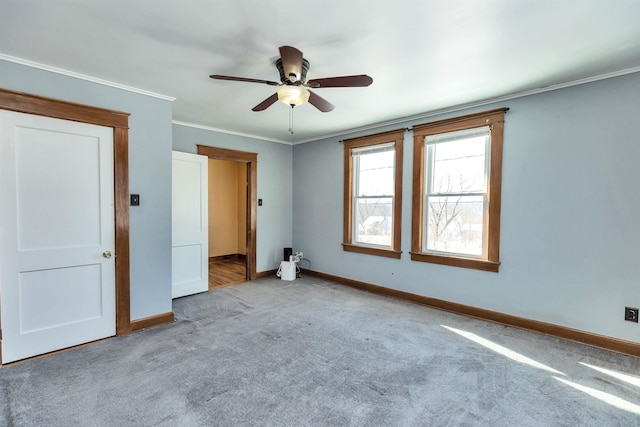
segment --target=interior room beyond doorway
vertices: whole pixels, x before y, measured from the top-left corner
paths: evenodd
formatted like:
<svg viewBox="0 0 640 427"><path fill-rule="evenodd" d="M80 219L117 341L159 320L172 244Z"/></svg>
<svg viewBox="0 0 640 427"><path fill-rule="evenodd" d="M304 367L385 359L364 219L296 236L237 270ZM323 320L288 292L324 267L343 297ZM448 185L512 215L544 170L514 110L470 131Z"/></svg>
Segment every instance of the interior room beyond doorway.
<svg viewBox="0 0 640 427"><path fill-rule="evenodd" d="M209 290L224 286L244 282L247 275L246 265L247 249L246 240L247 232L246 228L247 208L247 164L242 162L214 159L209 159L209 284Z"/></svg>

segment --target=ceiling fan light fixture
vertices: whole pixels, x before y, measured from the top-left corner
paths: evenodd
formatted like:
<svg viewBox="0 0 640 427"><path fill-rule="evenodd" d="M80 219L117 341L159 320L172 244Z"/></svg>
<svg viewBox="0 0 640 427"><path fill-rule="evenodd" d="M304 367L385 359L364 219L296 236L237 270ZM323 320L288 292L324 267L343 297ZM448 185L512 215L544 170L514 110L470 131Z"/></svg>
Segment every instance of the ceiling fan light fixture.
<svg viewBox="0 0 640 427"><path fill-rule="evenodd" d="M307 102L310 96L310 92L306 88L298 86L288 85L282 85L277 90L278 100L286 104L291 106L295 106L303 104Z"/></svg>

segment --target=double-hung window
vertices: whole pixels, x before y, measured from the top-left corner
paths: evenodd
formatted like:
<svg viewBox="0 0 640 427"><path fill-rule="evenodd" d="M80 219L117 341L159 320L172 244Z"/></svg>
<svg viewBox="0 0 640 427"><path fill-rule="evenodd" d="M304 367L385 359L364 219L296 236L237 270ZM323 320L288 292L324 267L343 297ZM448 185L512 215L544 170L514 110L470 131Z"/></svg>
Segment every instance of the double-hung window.
<svg viewBox="0 0 640 427"><path fill-rule="evenodd" d="M422 125L414 126L414 180L412 260L422 261L498 272L499 260L500 192L501 184L502 135L505 109L501 109Z"/></svg>
<svg viewBox="0 0 640 427"><path fill-rule="evenodd" d="M402 173L402 150L404 130L345 140L344 234L343 239L343 247L345 251L400 258L400 236Z"/></svg>

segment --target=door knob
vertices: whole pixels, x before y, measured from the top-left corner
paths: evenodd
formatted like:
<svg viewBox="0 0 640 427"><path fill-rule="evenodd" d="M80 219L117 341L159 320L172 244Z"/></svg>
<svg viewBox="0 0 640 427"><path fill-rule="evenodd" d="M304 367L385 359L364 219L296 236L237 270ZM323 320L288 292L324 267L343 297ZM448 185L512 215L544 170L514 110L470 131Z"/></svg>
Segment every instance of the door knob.
<svg viewBox="0 0 640 427"><path fill-rule="evenodd" d="M104 251L102 255L103 255L104 258L111 258L112 254L111 251L107 250L105 251Z"/></svg>

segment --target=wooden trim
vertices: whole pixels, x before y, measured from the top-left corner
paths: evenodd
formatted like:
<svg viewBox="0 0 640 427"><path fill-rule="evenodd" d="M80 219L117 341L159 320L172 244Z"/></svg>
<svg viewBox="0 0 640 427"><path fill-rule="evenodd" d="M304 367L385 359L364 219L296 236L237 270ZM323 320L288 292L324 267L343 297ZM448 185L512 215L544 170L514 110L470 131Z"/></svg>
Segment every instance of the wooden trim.
<svg viewBox="0 0 640 427"><path fill-rule="evenodd" d="M8 90L0 88L0 109L92 124L114 128L114 184L115 242L116 332L117 336L131 331L130 316L130 282L129 221L128 122L129 114L121 112L110 110Z"/></svg>
<svg viewBox="0 0 640 427"><path fill-rule="evenodd" d="M229 255L224 255L209 257L208 260L210 262L222 261L227 260L245 260L246 262L246 255L244 254L227 254Z"/></svg>
<svg viewBox="0 0 640 427"><path fill-rule="evenodd" d="M369 135L346 139L343 141L345 145L349 145L350 148L362 147L372 145L381 144L389 142L397 141L399 139L404 139L405 128L400 129L396 129L370 135Z"/></svg>
<svg viewBox="0 0 640 427"><path fill-rule="evenodd" d="M201 145L197 145L198 149L198 154L205 155L212 159L233 161L246 163L255 162L257 161L257 154L255 153L241 151L208 146Z"/></svg>
<svg viewBox="0 0 640 427"><path fill-rule="evenodd" d="M372 293L425 306L466 316L521 329L587 345L636 357L640 357L640 343L633 342L574 329L558 325L461 304L410 293L328 274L305 269L301 269L303 273L346 286Z"/></svg>
<svg viewBox="0 0 640 427"><path fill-rule="evenodd" d="M343 197L343 244L352 244L352 233L353 225L352 221L353 213L352 199L353 189L353 177L352 173L353 167L353 158L350 150L345 143L343 154L344 158L343 162L344 168L343 174L344 178Z"/></svg>
<svg viewBox="0 0 640 427"><path fill-rule="evenodd" d="M0 109L55 118L81 122L116 128L128 128L128 120L129 114L121 112L105 109L64 101L3 89L0 89Z"/></svg>
<svg viewBox="0 0 640 427"><path fill-rule="evenodd" d="M494 272L499 272L500 220L502 176L502 156L504 121L504 115L508 108L503 108L427 123L414 126L412 212L412 223L411 260ZM490 125L491 132L490 161L490 173L487 191L489 206L485 225L487 234L487 259L474 259L451 255L425 252L423 246L424 229L425 177L425 145L424 140L425 136L475 128Z"/></svg>
<svg viewBox="0 0 640 427"><path fill-rule="evenodd" d="M116 279L116 335L131 332L130 311L130 228L128 154L128 129L122 128L114 128L114 192L115 214L115 233L116 245L115 249Z"/></svg>
<svg viewBox="0 0 640 427"><path fill-rule="evenodd" d="M247 280L255 280L256 278L257 236L257 156L252 162L247 163L247 182L248 180L247 203L246 228L247 232L246 241L246 268Z"/></svg>
<svg viewBox="0 0 640 427"><path fill-rule="evenodd" d="M506 108L499 108L492 110L444 119L436 121L415 125L412 128L414 132L418 132L426 136L427 135L448 132L489 125L498 116L502 116L510 109Z"/></svg>
<svg viewBox="0 0 640 427"><path fill-rule="evenodd" d="M257 220L257 169L258 165L257 160L258 154L247 152L214 147L201 145L197 145L198 154L205 155L211 159L233 161L246 163L247 171L247 203L246 228L247 232L246 241L246 280L256 280L256 250Z"/></svg>
<svg viewBox="0 0 640 427"><path fill-rule="evenodd" d="M400 252L401 248L402 201L403 189L403 175L404 153L403 149L404 143L404 130L396 134L395 155L395 168L393 208L393 238L392 249L397 252ZM399 259L400 253L398 253L398 257Z"/></svg>
<svg viewBox="0 0 640 427"><path fill-rule="evenodd" d="M501 199L502 177L503 140L504 118L504 112L491 123L490 172L490 178L488 191L490 203L489 209L488 228L488 260L499 264L500 232Z"/></svg>
<svg viewBox="0 0 640 427"><path fill-rule="evenodd" d="M419 135L414 134L412 188L412 221L411 252L422 253L423 229L422 224L424 216L423 202L425 181L424 160L424 150L425 146L423 137Z"/></svg>
<svg viewBox="0 0 640 427"><path fill-rule="evenodd" d="M367 136L344 140L344 178L343 201L343 251L395 258L400 258L401 250L402 201L403 185L402 181L403 173L403 155L404 129L400 129ZM352 205L353 197L353 159L351 149L382 144L394 141L395 145L394 184L393 211L393 240L390 248L378 248L355 244L353 240L353 215L354 209Z"/></svg>
<svg viewBox="0 0 640 427"><path fill-rule="evenodd" d="M344 251L364 254L371 255L381 256L391 258L400 259L403 252L390 249L374 247L370 246L356 245L343 243L342 245Z"/></svg>
<svg viewBox="0 0 640 427"><path fill-rule="evenodd" d="M273 276L275 276L278 270L279 269L271 269L273 270L269 270L258 272L256 274L256 279Z"/></svg>
<svg viewBox="0 0 640 427"><path fill-rule="evenodd" d="M411 260L416 261L425 262L458 267L474 269L492 272L498 272L500 263L481 259L467 258L452 256L442 256L423 253L417 253L411 252Z"/></svg>
<svg viewBox="0 0 640 427"><path fill-rule="evenodd" d="M149 328L166 324L174 322L174 314L171 310L171 312L162 313L131 321L131 332L134 332Z"/></svg>

